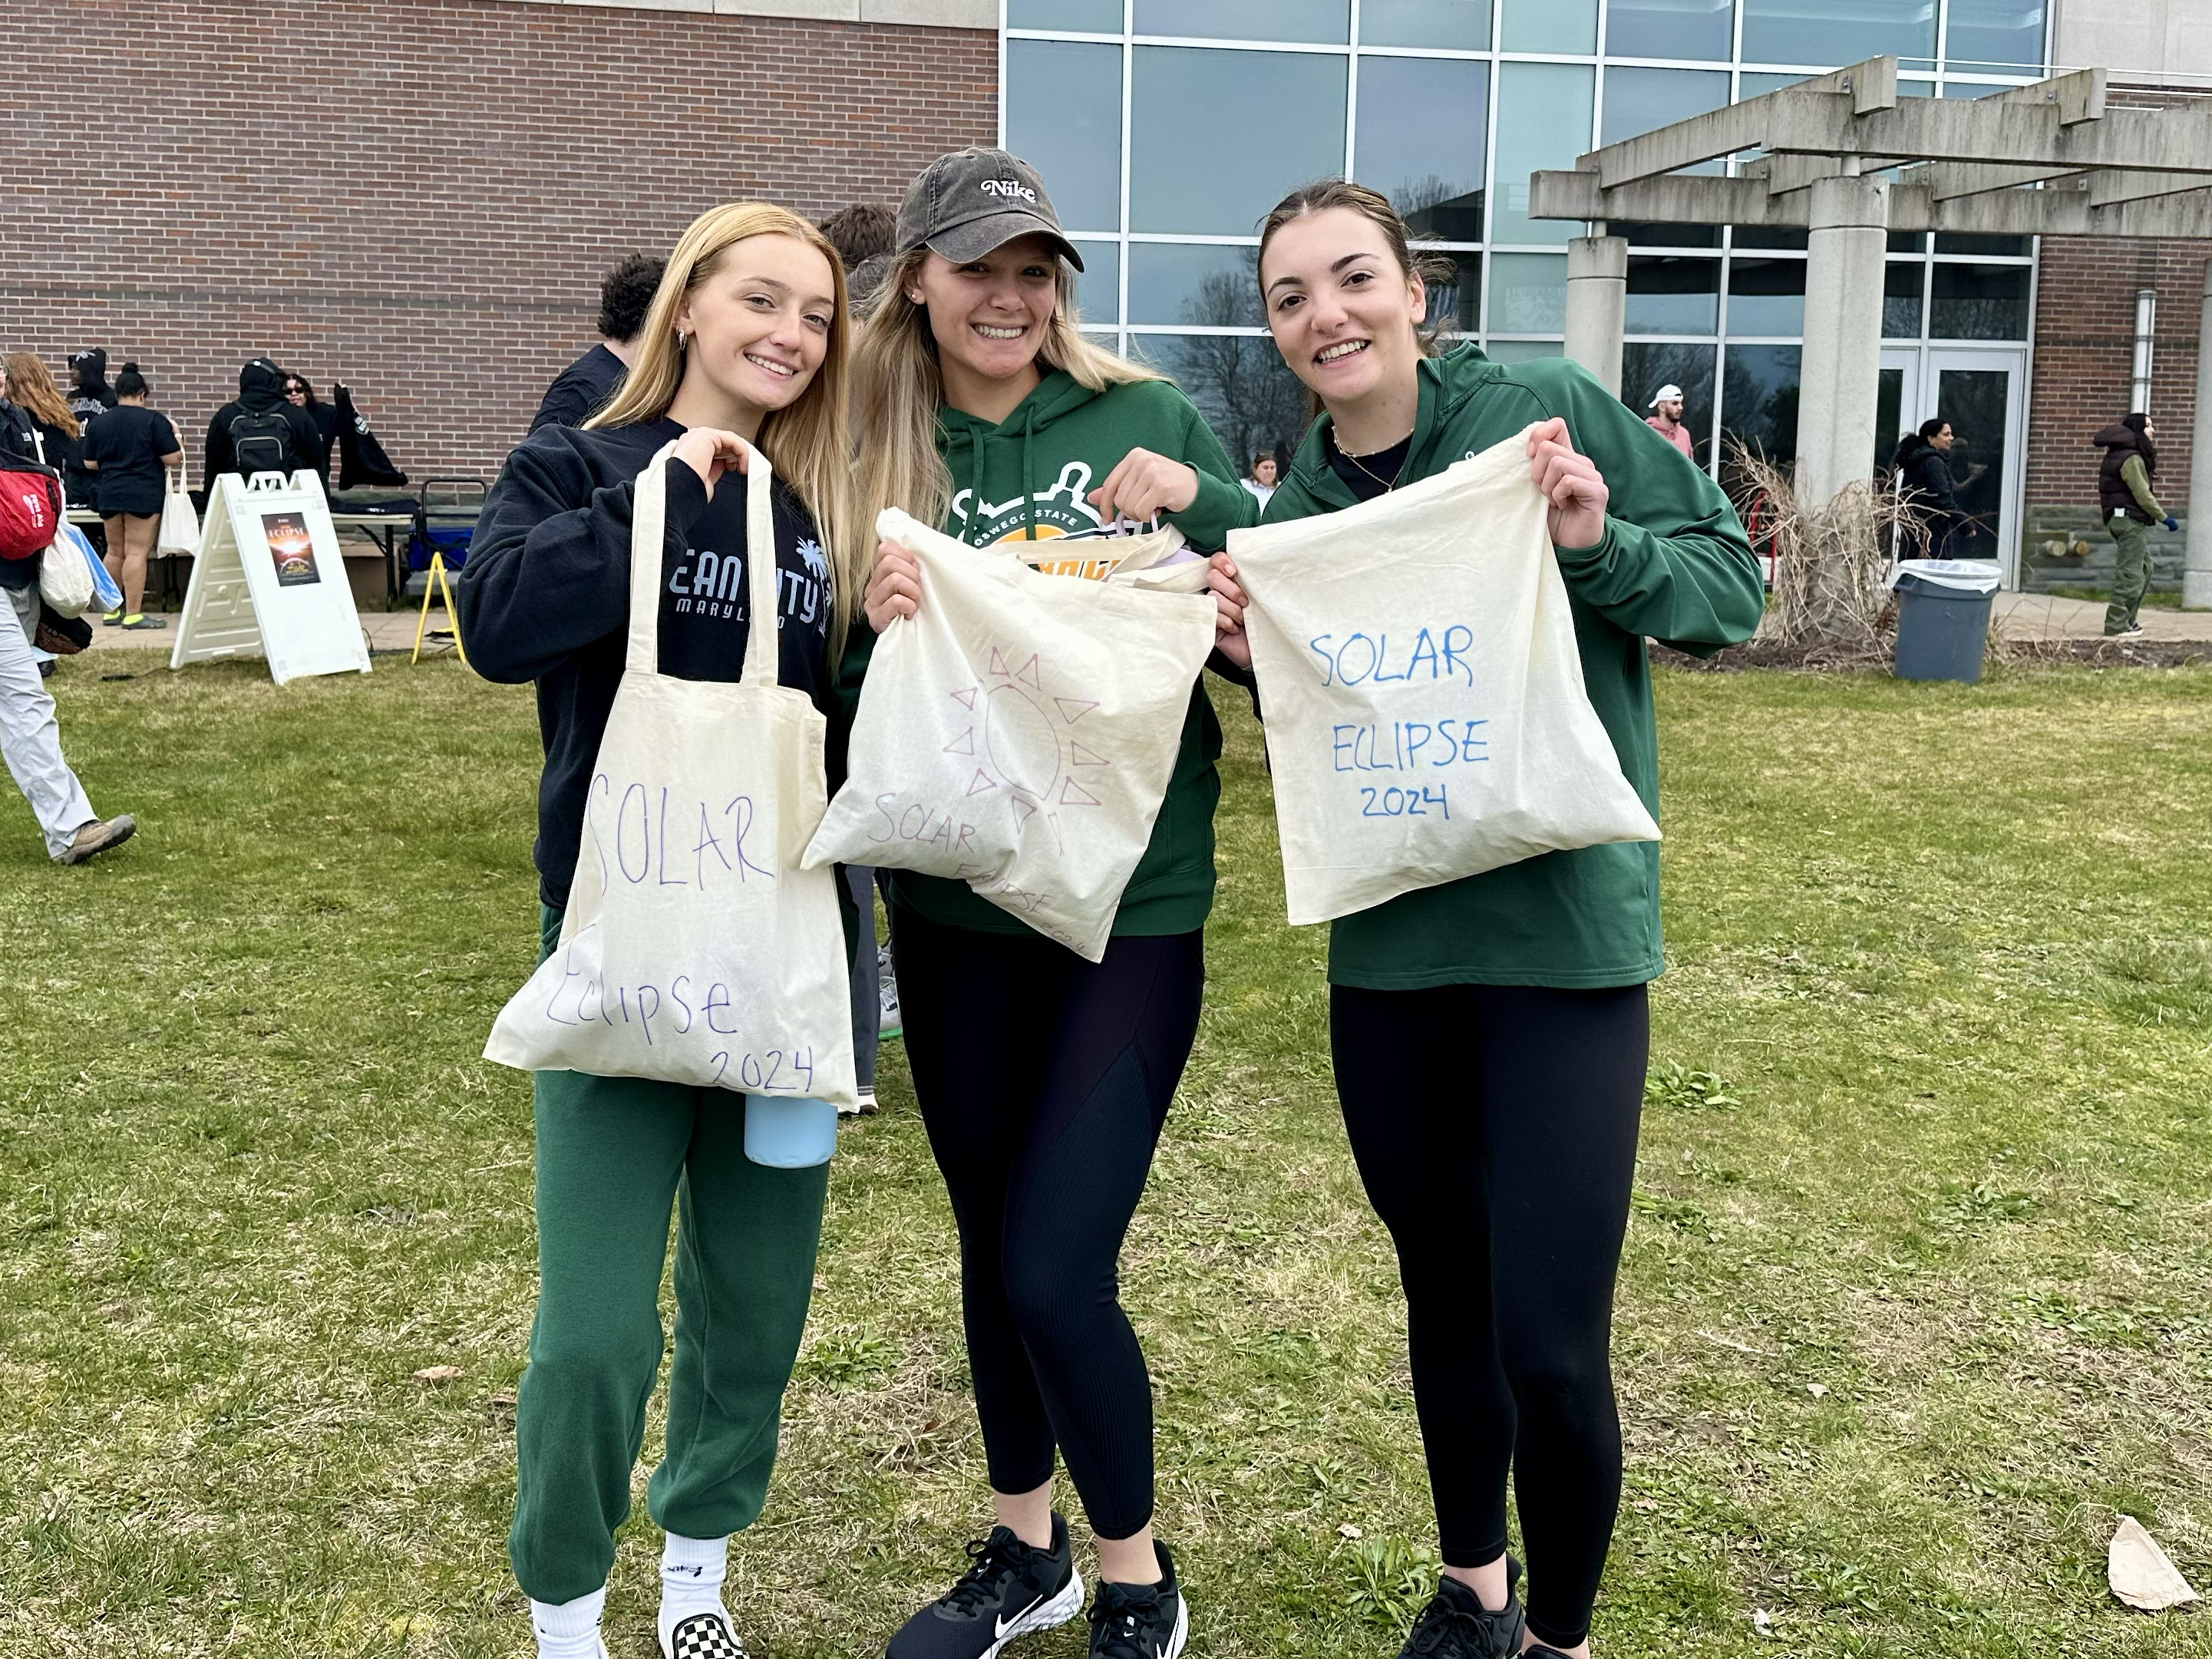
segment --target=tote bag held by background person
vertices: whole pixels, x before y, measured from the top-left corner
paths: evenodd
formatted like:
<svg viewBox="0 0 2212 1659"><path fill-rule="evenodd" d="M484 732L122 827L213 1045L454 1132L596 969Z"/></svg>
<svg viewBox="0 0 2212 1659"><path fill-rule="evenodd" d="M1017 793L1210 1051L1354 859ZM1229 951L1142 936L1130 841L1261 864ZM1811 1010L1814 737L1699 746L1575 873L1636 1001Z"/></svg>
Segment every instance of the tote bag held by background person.
<svg viewBox="0 0 2212 1659"><path fill-rule="evenodd" d="M163 509L157 534L155 556L197 556L200 541L200 526L188 491L185 469L181 466L167 471Z"/></svg>
<svg viewBox="0 0 2212 1659"><path fill-rule="evenodd" d="M912 552L921 570L921 601L917 616L895 620L873 648L848 750L848 775L805 857L813 867L836 861L902 869L963 881L984 899L1093 963L1103 957L1123 891L1146 848L1177 757L1193 684L1213 645L1215 610L1202 561L1162 563L1180 545L1180 534L1036 545L1119 553L1103 579L1041 573L1005 547L971 548L890 508L878 520L878 536Z"/></svg>
<svg viewBox="0 0 2212 1659"><path fill-rule="evenodd" d="M1274 789L1291 922L1321 922L1549 851L1659 837L1656 824L1627 780L1586 692L1568 597L1548 537L1546 501L1530 479L1524 434L1429 478L1339 513L1229 533L1230 551L1251 602L1247 618Z"/></svg>
<svg viewBox="0 0 2212 1659"><path fill-rule="evenodd" d="M590 783L581 847L558 945L497 1018L485 1057L518 1068L647 1078L746 1093L856 1103L848 965L833 871L799 866L826 805L825 721L803 690L780 686L775 542L768 460L748 447L746 544L749 638L739 683L704 683L662 675L657 656L669 446L659 453L635 484L627 659ZM734 471L719 487L738 487Z"/></svg>

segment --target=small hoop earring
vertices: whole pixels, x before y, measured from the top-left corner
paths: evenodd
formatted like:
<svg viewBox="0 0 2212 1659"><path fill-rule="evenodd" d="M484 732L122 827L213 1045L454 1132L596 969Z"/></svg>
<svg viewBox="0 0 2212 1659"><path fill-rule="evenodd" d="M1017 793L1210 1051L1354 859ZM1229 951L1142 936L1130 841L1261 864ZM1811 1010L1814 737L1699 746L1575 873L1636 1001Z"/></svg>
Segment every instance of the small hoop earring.
<svg viewBox="0 0 2212 1659"><path fill-rule="evenodd" d="M676 331L676 344L680 354L688 349L689 334L684 331L679 329Z"/></svg>

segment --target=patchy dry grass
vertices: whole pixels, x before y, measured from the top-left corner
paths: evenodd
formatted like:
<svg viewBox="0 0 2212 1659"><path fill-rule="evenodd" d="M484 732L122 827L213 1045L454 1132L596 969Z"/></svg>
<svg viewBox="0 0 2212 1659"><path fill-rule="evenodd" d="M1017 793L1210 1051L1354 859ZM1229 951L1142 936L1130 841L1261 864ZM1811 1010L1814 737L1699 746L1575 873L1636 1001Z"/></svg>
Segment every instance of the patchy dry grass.
<svg viewBox="0 0 2212 1659"><path fill-rule="evenodd" d="M1618 1322L1630 1485L1598 1631L1610 1656L2212 1656L2212 1619L2128 1614L2102 1589L2102 1545L2118 1512L2136 1513L2212 1589L2212 672L2021 668L1971 690L1848 676L1664 675L1670 972L1656 992L1657 1059ZM513 1411L532 1288L526 1083L475 1059L491 1012L528 969L535 927L527 854L536 747L527 696L475 683L449 663L275 689L247 665L169 673L106 653L58 679L66 740L102 810L139 813L141 839L81 872L47 867L20 800L0 801L0 1656L509 1656L526 1651L520 1600L503 1569ZM1384 1656L1433 1565L1393 1262L1351 1170L1328 1085L1319 932L1285 930L1255 734L1224 697L1231 743L1207 1022L1127 1256L1126 1296L1146 1340L1158 1390L1162 1520L1195 1599L1198 1654ZM733 1601L759 1653L859 1655L945 1579L980 1516L981 1462L958 1331L950 1219L893 1050L882 1116L845 1131L816 1306L768 1515L737 1549ZM609 1632L622 1659L651 1653L651 1527L639 1520L617 1565ZM1073 1627L1024 1645L1042 1659L1081 1652ZM463 1371L440 1389L410 1381L436 1363Z"/></svg>

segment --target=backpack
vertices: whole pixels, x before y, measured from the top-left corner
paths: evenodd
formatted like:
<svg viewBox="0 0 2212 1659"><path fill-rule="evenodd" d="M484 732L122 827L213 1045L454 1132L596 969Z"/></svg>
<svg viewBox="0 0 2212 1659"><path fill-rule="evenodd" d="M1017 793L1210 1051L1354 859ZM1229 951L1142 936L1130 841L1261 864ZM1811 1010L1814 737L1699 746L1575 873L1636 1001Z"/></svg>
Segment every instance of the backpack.
<svg viewBox="0 0 2212 1659"><path fill-rule="evenodd" d="M287 472L293 469L294 450L291 423L283 414L273 410L257 414L245 412L234 418L228 428L234 451L234 470L248 477L263 472Z"/></svg>
<svg viewBox="0 0 2212 1659"><path fill-rule="evenodd" d="M64 519L64 500L58 472L0 448L0 560L18 561L34 557L52 544Z"/></svg>

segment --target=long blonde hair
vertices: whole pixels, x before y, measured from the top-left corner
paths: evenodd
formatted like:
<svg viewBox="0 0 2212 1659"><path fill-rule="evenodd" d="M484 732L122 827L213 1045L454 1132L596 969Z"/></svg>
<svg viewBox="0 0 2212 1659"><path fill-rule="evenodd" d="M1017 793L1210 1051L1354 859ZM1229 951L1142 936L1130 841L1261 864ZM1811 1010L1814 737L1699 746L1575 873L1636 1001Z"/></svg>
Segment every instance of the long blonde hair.
<svg viewBox="0 0 2212 1659"><path fill-rule="evenodd" d="M820 252L832 273L835 303L823 361L811 382L791 405L765 416L755 444L805 506L824 546L833 573L834 603L829 633L832 662L841 654L848 625L857 611L872 550L854 505L848 415L850 321L842 263L817 227L791 210L767 202L741 201L712 208L693 222L671 255L636 344L635 357L614 398L585 424L600 429L659 420L668 414L685 372L685 356L677 344L675 319L687 297L720 270L732 246L758 235L787 235Z"/></svg>
<svg viewBox="0 0 2212 1659"><path fill-rule="evenodd" d="M45 362L33 352L18 351L8 355L5 361L5 384L9 400L29 411L38 421L62 430L73 440L82 434L78 420L62 397Z"/></svg>
<svg viewBox="0 0 2212 1659"><path fill-rule="evenodd" d="M869 525L884 507L898 506L924 524L939 526L947 517L952 492L951 475L938 449L939 412L945 400L941 366L927 308L908 297L929 255L925 245L897 256L878 289L855 348L853 369L854 423L861 445L858 465L860 499ZM1059 262L1054 308L1036 356L1040 364L1063 371L1091 391L1167 377L1106 350L1079 332L1072 270Z"/></svg>

